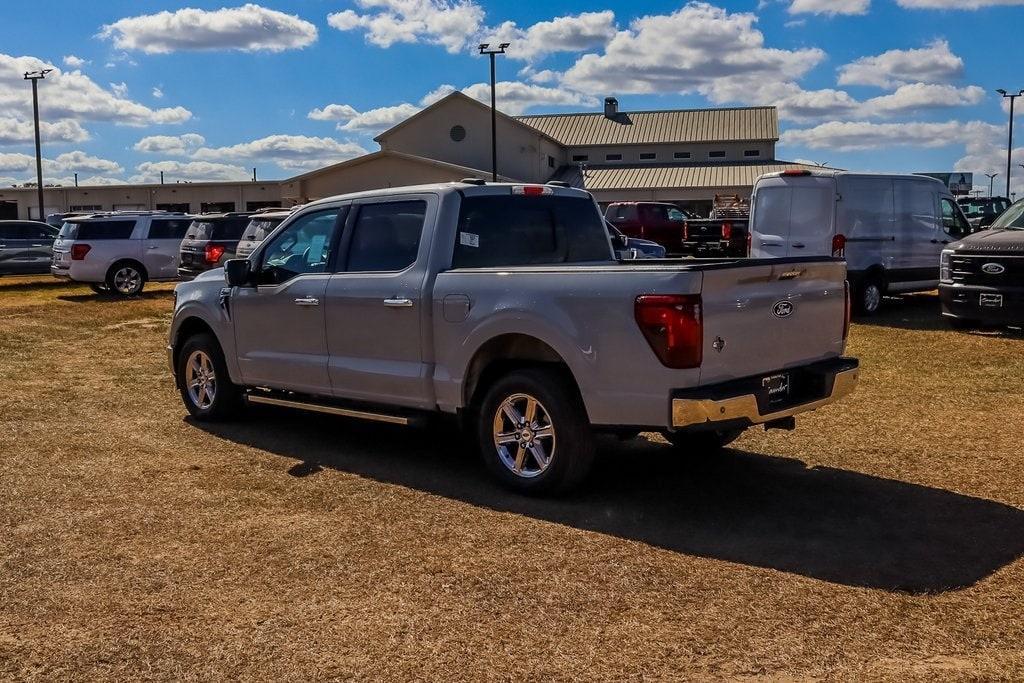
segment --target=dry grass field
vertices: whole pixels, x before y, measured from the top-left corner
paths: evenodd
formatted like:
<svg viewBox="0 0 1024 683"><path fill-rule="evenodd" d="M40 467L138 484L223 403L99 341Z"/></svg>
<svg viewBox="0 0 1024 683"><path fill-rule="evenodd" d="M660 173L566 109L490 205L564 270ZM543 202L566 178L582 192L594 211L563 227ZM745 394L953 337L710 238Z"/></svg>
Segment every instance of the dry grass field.
<svg viewBox="0 0 1024 683"><path fill-rule="evenodd" d="M803 679L1024 679L1024 338L1006 333L954 333L941 324L934 296L907 297L870 324L855 324L850 351L863 359L863 384L851 399L802 418L795 433L751 431L720 458L700 464L677 456L654 434L628 443L603 441L597 471L582 492L564 501L523 499L495 488L476 461L443 432L394 428L281 411L252 412L248 421L213 427L190 422L172 385L163 350L171 303L169 286L151 286L141 299L117 302L47 278L0 280L0 679L558 680Z"/></svg>

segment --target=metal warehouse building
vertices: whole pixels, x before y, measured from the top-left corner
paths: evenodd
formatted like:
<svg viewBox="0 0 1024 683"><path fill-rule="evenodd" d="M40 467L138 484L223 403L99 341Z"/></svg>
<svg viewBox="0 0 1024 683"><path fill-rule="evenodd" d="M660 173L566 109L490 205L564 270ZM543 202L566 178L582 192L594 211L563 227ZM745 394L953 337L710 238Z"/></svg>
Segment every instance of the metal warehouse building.
<svg viewBox="0 0 1024 683"><path fill-rule="evenodd" d="M497 115L498 167L502 179L527 182L563 181L590 190L601 203L619 200L658 200L705 212L716 194L749 195L755 180L760 174L804 166L775 159L775 146L779 138L777 109L766 107L622 112L614 98L606 98L603 112L519 116ZM457 180L467 177L489 178L491 163L490 107L457 91L427 107L376 137L380 151L280 181L191 183L45 188L46 214L80 210L161 209L195 212L256 209L266 206L295 204L341 193L392 186ZM0 189L0 218L36 217L35 188Z"/></svg>

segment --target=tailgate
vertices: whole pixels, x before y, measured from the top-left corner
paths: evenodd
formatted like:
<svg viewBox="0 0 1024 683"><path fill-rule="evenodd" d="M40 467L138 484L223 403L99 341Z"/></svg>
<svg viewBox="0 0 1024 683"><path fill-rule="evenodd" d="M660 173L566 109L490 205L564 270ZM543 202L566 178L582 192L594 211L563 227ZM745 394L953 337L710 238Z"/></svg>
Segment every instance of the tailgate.
<svg viewBox="0 0 1024 683"><path fill-rule="evenodd" d="M764 374L840 356L844 349L846 263L841 261L775 259L768 261L737 262L703 270L702 293L704 329L704 348L700 383L704 385Z"/></svg>

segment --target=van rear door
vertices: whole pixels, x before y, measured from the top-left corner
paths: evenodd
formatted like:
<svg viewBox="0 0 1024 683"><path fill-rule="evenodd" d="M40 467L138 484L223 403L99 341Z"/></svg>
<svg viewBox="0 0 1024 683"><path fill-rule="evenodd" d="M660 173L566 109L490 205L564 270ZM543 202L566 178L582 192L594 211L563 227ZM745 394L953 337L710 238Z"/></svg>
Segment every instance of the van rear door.
<svg viewBox="0 0 1024 683"><path fill-rule="evenodd" d="M809 176L776 176L759 180L755 192L752 217L751 257L818 256L832 256L833 219L836 196L833 177Z"/></svg>

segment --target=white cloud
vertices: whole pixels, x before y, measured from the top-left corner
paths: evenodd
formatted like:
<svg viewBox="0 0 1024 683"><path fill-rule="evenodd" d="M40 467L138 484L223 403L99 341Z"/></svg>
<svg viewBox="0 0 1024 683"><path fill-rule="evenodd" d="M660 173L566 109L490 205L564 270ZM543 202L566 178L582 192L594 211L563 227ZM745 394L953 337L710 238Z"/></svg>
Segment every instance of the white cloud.
<svg viewBox="0 0 1024 683"><path fill-rule="evenodd" d="M128 88L127 84L124 82L119 83L110 83L109 86L111 90L117 97L122 98L126 95Z"/></svg>
<svg viewBox="0 0 1024 683"><path fill-rule="evenodd" d="M161 99L164 97L164 93L160 87L153 87L151 93L152 97L157 99Z"/></svg>
<svg viewBox="0 0 1024 683"><path fill-rule="evenodd" d="M512 43L506 52L510 58L528 61L533 61L554 52L579 52L604 45L616 34L615 15L611 10L596 12L586 12L576 15L564 16L536 23L525 29L519 28L515 22L507 21L492 29L488 29L481 41L493 44L503 42Z"/></svg>
<svg viewBox="0 0 1024 683"><path fill-rule="evenodd" d="M40 108L51 123L63 120L112 122L119 125L140 126L155 124L174 124L184 122L193 116L190 111L180 106L154 109L132 100L117 92L102 87L78 70L66 71L37 58L29 56L15 57L0 53L0 111L27 118L31 116L31 98L26 96L23 72L48 68L53 70L39 85Z"/></svg>
<svg viewBox="0 0 1024 683"><path fill-rule="evenodd" d="M450 53L456 53L472 43L481 30L485 12L480 6L469 0L357 0L357 4L367 13L360 14L352 10L346 10L328 15L328 24L337 30L347 31L359 28L364 29L367 42L386 49L396 43L427 43L441 45Z"/></svg>
<svg viewBox="0 0 1024 683"><path fill-rule="evenodd" d="M124 170L117 162L89 155L81 151L74 151L58 155L55 159L43 158L44 183L57 182L51 177L55 174L68 173L119 173ZM0 154L0 173L9 173L30 175L34 181L35 174L35 156L21 153Z"/></svg>
<svg viewBox="0 0 1024 683"><path fill-rule="evenodd" d="M160 172L164 172L164 182L171 183L182 181L237 181L250 179L250 171L244 167L221 163L214 163L203 161L196 161L186 162L170 160L152 162L144 162L136 167L137 173L127 180L131 183L150 183L160 181Z"/></svg>
<svg viewBox="0 0 1024 683"><path fill-rule="evenodd" d="M230 146L216 148L202 147L193 154L195 160L225 162L244 162L249 163L257 160L268 161L287 169L302 169L315 168L360 156L367 153L366 149L354 142L344 142L329 138L321 138L297 135L272 135L263 138Z"/></svg>
<svg viewBox="0 0 1024 683"><path fill-rule="evenodd" d="M132 147L136 151L147 153L154 153L184 156L205 143L205 138L201 135L194 133L188 133L177 136L159 135L143 137Z"/></svg>
<svg viewBox="0 0 1024 683"><path fill-rule="evenodd" d="M72 143L82 142L90 138L89 133L75 120L59 120L54 122L40 121L40 135L43 142ZM30 143L34 141L34 126L32 120L16 118L0 118L0 146L10 146Z"/></svg>
<svg viewBox="0 0 1024 683"><path fill-rule="evenodd" d="M985 98L985 91L977 86L968 86L962 89L952 85L917 83L900 86L891 94L872 98L863 103L862 110L866 114L880 116L898 115L916 111L978 104Z"/></svg>
<svg viewBox="0 0 1024 683"><path fill-rule="evenodd" d="M831 121L811 128L788 130L781 134L780 145L802 146L807 148L846 151L881 149L896 147L934 148L963 144L969 141L992 136L1001 132L1001 128L981 121L875 123L864 121Z"/></svg>
<svg viewBox="0 0 1024 683"><path fill-rule="evenodd" d="M913 82L924 82L928 83L947 82L958 78L963 75L964 65L963 60L951 52L947 41L937 40L924 48L905 50L894 49L875 56L864 57L840 67L838 81L839 85L872 85L886 88Z"/></svg>
<svg viewBox="0 0 1024 683"><path fill-rule="evenodd" d="M339 120L349 120L360 114L355 108L346 104L329 104L322 108L315 108L306 115L309 119L322 121Z"/></svg>
<svg viewBox="0 0 1024 683"><path fill-rule="evenodd" d="M801 77L825 58L825 52L816 48L789 50L765 47L763 34L754 28L757 18L753 13L732 13L704 2L692 2L671 14L646 16L633 21L628 30L620 31L609 43L602 54L586 54L563 74L562 84L578 92L657 93L683 93L700 92L715 101L729 98L725 91L757 87L768 81L775 83L792 81Z"/></svg>
<svg viewBox="0 0 1024 683"><path fill-rule="evenodd" d="M275 52L306 47L317 40L317 29L313 24L298 17L250 3L239 7L218 9L213 11L191 8L123 18L102 27L100 37L112 40L117 49L136 50L151 54L169 53L177 51L215 50L271 51Z"/></svg>
<svg viewBox="0 0 1024 683"><path fill-rule="evenodd" d="M128 182L122 178L97 175L82 177L81 173L77 183L80 186L122 185ZM75 176L68 176L44 178L44 184L50 184L68 186L75 186Z"/></svg>
<svg viewBox="0 0 1024 683"><path fill-rule="evenodd" d="M398 105L381 107L358 113L345 122L338 124L336 129L349 132L369 134L376 133L386 130L417 113L421 108L415 105L407 103L403 103Z"/></svg>
<svg viewBox="0 0 1024 683"><path fill-rule="evenodd" d="M1003 6L1015 6L1024 5L1024 0L896 0L899 6L910 9L939 9L972 10L988 7Z"/></svg>
<svg viewBox="0 0 1024 683"><path fill-rule="evenodd" d="M597 98L561 88L556 88L513 81L499 81L496 85L497 108L504 113L512 115L520 114L536 106L552 106L593 105L597 103ZM490 104L490 87L488 83L476 83L465 88L461 91L475 99Z"/></svg>
<svg viewBox="0 0 1024 683"><path fill-rule="evenodd" d="M793 14L806 13L833 15L861 15L867 13L870 6L870 0L793 0L788 11Z"/></svg>
<svg viewBox="0 0 1024 683"><path fill-rule="evenodd" d="M88 63L88 61L82 58L78 57L74 55L67 55L63 57L62 61L64 65L73 68L80 68Z"/></svg>

